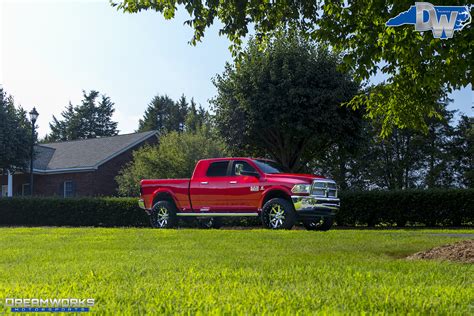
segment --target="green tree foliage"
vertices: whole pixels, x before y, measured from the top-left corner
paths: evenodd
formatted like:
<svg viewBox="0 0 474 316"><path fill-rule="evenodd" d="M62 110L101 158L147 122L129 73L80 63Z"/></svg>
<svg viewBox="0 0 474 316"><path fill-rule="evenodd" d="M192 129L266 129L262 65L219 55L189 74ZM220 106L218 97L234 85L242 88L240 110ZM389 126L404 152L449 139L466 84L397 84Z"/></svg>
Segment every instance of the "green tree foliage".
<svg viewBox="0 0 474 316"><path fill-rule="evenodd" d="M190 178L198 160L205 158L220 157L224 156L224 145L217 137L204 128L193 132L184 132L180 133L175 131L169 132L161 137L159 145L144 147L133 153L133 161L124 168L116 178L119 188L119 194L123 196L139 196L139 184L141 179L180 178Z"/></svg>
<svg viewBox="0 0 474 316"><path fill-rule="evenodd" d="M21 170L26 167L30 157L31 140L31 124L27 119L26 112L21 108L16 108L14 104L14 100L12 96L8 96L0 86L0 170L11 170L9 171Z"/></svg>
<svg viewBox="0 0 474 316"><path fill-rule="evenodd" d="M166 95L163 96L157 95L152 100L145 112L143 119L140 119L138 132L154 130L165 132L174 131L181 131L187 112L187 103L183 95L179 102L174 101Z"/></svg>
<svg viewBox="0 0 474 316"><path fill-rule="evenodd" d="M415 2L407 1L377 1L351 1L347 7L343 2L326 2L322 8L324 12L318 24L320 28L315 34L316 37L329 43L338 51L344 54L345 68L354 70L359 80L367 80L379 71L388 77L387 81L373 87L365 94L351 101L354 106L366 105L370 117L382 120L381 135L387 135L393 126L428 130L428 119L434 116L442 119L442 113L438 112L437 100L446 96L447 92L464 87L471 83L472 37L473 33L468 29L455 33L453 38L447 40L435 39L431 32L415 32L412 25L394 28L384 26L389 19L408 9ZM454 5L470 5L467 1L450 1ZM447 1L442 5L450 5Z"/></svg>
<svg viewBox="0 0 474 316"><path fill-rule="evenodd" d="M200 106L197 108L193 99L191 99L190 105L184 95L176 102L166 95L157 95L151 101L146 110L142 119L140 119L138 131L141 132L153 130L157 130L163 133L174 131L180 131L187 130L196 131L201 125L209 123L209 114Z"/></svg>
<svg viewBox="0 0 474 316"><path fill-rule="evenodd" d="M380 137L380 126L368 121L363 125L362 138L354 152L348 152L336 144L320 155L317 155L311 164L316 172L331 176L345 189L369 189L373 188L392 189L427 188L472 187L473 183L472 178L474 143L472 133L473 127L472 119L463 115L455 127L453 123L453 111L446 110L447 100L442 100L438 105L438 112L442 114L442 119L434 118L427 118L428 132L426 135L418 130L394 128L393 133L384 139Z"/></svg>
<svg viewBox="0 0 474 316"><path fill-rule="evenodd" d="M453 163L451 167L454 173L455 181L466 187L474 188L474 117L470 117L463 115L460 120L453 133L452 141L450 144L450 152L453 156Z"/></svg>
<svg viewBox="0 0 474 316"><path fill-rule="evenodd" d="M290 1L201 1L179 0L149 1L124 0L120 1L111 0L112 4L124 12L133 13L145 10L152 10L162 13L166 19L173 19L178 6L182 5L191 17L186 23L194 29L194 35L190 42L194 45L203 38L205 32L217 19L222 25L218 33L228 37L232 44L231 48L234 53L240 52L242 40L249 32L249 27L253 26L261 47L264 47L271 37L282 28L296 29L307 37L323 41L344 55L343 68L353 70L358 80L366 81L377 72L382 72L388 77L387 81L370 89L352 100L351 105L355 107L366 106L368 117L379 120L382 125L381 134L386 137L394 126L402 128L409 127L427 131L426 117L441 116L436 111L436 100L443 96L443 88L447 88L446 92L466 86L472 81L472 51L473 33L469 28L457 33L449 40L434 39L431 32L420 33L413 30L413 26L386 27L385 23L391 18L408 9L414 1L374 1L369 0L353 1L332 1L312 0ZM469 1L447 1L442 5L470 5Z"/></svg>
<svg viewBox="0 0 474 316"><path fill-rule="evenodd" d="M63 118L59 120L53 115L53 121L50 125L51 133L45 137L45 142L64 141L95 138L118 135L117 122L112 121L112 117L115 110L114 105L110 98L104 95L100 95L98 91L91 90L88 94L83 90L83 99L80 105L75 106L70 103L61 114Z"/></svg>
<svg viewBox="0 0 474 316"><path fill-rule="evenodd" d="M194 99L191 99L190 106L189 106L184 126L186 131L196 131L201 128L206 127L211 128L211 115L203 108L201 106L197 107Z"/></svg>
<svg viewBox="0 0 474 316"><path fill-rule="evenodd" d="M346 138L357 132L360 114L339 105L344 102L350 100L357 91L358 86L351 80L350 75L336 71L337 58L324 49L315 46L297 35L279 37L270 43L266 50L262 51L255 40L251 40L243 58L238 65L227 64L224 73L215 78L214 83L218 90L217 96L212 100L215 110L217 127L234 154L240 154L271 157L287 169L294 171L302 170L314 154L324 150L337 140Z"/></svg>

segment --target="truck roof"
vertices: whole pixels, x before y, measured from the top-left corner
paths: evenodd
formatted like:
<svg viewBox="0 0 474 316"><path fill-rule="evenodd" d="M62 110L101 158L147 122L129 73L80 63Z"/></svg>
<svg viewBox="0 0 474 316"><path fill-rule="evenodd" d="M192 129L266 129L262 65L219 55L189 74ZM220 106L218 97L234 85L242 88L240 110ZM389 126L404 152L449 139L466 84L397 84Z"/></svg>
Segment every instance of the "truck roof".
<svg viewBox="0 0 474 316"><path fill-rule="evenodd" d="M273 161L273 160L265 158L261 158L245 157L220 157L218 158L209 158L199 160L201 161L208 161L213 160L211 161L229 160L236 160L243 159L258 160L262 160Z"/></svg>

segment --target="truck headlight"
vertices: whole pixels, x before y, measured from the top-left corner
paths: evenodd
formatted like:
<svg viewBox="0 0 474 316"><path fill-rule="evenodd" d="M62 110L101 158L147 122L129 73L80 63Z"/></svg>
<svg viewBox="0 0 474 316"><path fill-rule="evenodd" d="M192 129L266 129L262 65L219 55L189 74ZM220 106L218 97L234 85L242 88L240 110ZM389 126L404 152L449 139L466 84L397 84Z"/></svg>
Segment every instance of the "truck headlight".
<svg viewBox="0 0 474 316"><path fill-rule="evenodd" d="M300 193L309 194L311 191L311 184L297 184L291 189L292 193L293 193L302 194Z"/></svg>

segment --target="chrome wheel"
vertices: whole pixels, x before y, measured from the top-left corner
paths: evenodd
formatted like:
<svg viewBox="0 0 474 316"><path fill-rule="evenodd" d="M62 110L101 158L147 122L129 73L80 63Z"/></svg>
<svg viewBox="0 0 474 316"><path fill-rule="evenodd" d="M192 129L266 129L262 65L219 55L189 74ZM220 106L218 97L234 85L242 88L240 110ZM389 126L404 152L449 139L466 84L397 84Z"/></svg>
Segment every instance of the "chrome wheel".
<svg viewBox="0 0 474 316"><path fill-rule="evenodd" d="M152 227L156 228L163 229L171 228L176 226L178 222L176 215L176 208L173 202L166 201L158 201L153 207L152 211L150 215L150 220Z"/></svg>
<svg viewBox="0 0 474 316"><path fill-rule="evenodd" d="M323 222L324 222L322 218L318 218L320 219L308 221L309 222L307 224L310 230L312 228L315 229L319 227L322 226Z"/></svg>
<svg viewBox="0 0 474 316"><path fill-rule="evenodd" d="M169 217L170 216L169 212L165 207L161 206L157 209L155 210L156 214L156 220L155 218L156 226L162 228L167 226L168 225Z"/></svg>
<svg viewBox="0 0 474 316"><path fill-rule="evenodd" d="M222 220L219 218L209 217L211 218L208 218L198 219L199 223L199 225L201 228L210 229L217 229L221 227L222 225Z"/></svg>
<svg viewBox="0 0 474 316"><path fill-rule="evenodd" d="M212 228L214 223L214 217L213 219L212 217L202 222L203 228Z"/></svg>
<svg viewBox="0 0 474 316"><path fill-rule="evenodd" d="M275 198L266 202L263 207L261 217L263 226L272 229L291 229L294 225L296 221L296 216L292 202L288 200L281 198Z"/></svg>
<svg viewBox="0 0 474 316"><path fill-rule="evenodd" d="M334 221L333 218L328 218L318 217L320 218L307 219L303 220L303 224L304 226L307 230L320 231L325 231L329 230L332 226Z"/></svg>
<svg viewBox="0 0 474 316"><path fill-rule="evenodd" d="M274 204L271 208L269 212L269 223L272 229L273 228L278 228L282 227L285 220L285 212L283 208L278 204Z"/></svg>

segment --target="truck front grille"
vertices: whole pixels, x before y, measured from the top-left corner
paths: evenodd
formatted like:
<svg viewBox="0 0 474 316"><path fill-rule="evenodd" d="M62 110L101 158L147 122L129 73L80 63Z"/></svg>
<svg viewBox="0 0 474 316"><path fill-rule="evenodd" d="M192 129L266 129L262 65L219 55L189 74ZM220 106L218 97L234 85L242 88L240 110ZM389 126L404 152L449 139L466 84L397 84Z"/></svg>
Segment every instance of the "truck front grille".
<svg viewBox="0 0 474 316"><path fill-rule="evenodd" d="M335 182L331 180L324 180L320 179L322 180L314 180L313 182L312 191L312 195L322 197L326 197L337 198L337 186Z"/></svg>

